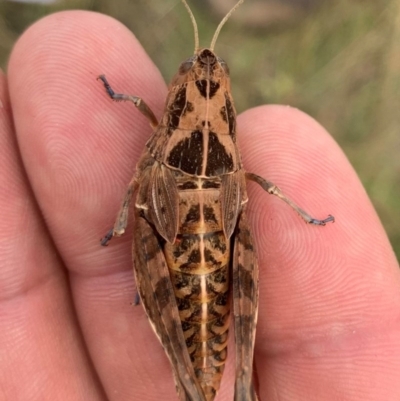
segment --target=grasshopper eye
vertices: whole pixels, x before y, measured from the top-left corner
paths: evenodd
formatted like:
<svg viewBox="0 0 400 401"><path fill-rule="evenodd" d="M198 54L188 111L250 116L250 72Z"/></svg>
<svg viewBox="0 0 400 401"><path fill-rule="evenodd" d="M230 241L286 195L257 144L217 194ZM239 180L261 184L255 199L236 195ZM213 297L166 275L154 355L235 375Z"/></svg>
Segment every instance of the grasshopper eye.
<svg viewBox="0 0 400 401"><path fill-rule="evenodd" d="M195 58L193 57L190 58L182 63L179 68L179 74L183 75L190 71L193 66L195 62Z"/></svg>
<svg viewBox="0 0 400 401"><path fill-rule="evenodd" d="M220 65L223 69L226 75L228 76L230 75L230 71L228 66L227 64L222 58L218 57L217 56L217 61L218 61Z"/></svg>

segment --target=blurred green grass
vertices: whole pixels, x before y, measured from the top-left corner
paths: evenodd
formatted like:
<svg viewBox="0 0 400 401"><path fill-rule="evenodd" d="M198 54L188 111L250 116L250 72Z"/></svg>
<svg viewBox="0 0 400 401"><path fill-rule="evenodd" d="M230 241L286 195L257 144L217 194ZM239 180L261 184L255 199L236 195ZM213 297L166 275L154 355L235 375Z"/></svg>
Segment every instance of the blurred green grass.
<svg viewBox="0 0 400 401"><path fill-rule="evenodd" d="M388 233L398 259L400 255L400 103L400 0L339 0L325 2L288 24L271 24L263 28L250 26L231 21L226 24L217 43L217 53L228 62L231 71L235 101L238 111L266 103L289 104L308 113L320 122L338 141L358 173ZM0 3L0 66L5 69L8 56L14 43L26 27L44 15L64 9L87 9L101 12L117 18L133 31L153 59L168 82L181 62L193 53L193 31L188 15L179 0L120 0L113 2L105 0L63 0L49 6L6 2ZM219 20L200 0L191 0L191 4L199 26L201 45L208 45ZM250 0L241 7L251 7Z"/></svg>

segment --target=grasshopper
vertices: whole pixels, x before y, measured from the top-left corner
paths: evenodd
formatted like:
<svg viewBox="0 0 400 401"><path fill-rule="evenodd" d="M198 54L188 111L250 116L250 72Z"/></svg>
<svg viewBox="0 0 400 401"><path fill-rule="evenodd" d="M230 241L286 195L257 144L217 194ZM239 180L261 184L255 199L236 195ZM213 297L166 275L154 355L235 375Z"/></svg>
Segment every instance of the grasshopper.
<svg viewBox="0 0 400 401"><path fill-rule="evenodd" d="M246 215L246 180L256 182L267 192L277 196L287 203L308 223L322 226L335 219L330 215L324 220L314 219L283 194L277 186L256 174L245 172L236 140L236 113L230 89L229 69L226 63L214 53L214 47L221 28L232 13L245 0L240 0L219 24L209 48L200 48L196 21L186 1L182 0L191 18L195 34L195 54L181 64L169 87L164 113L160 121L140 97L115 93L104 76L99 76L109 96L116 101L130 101L149 119L153 132L137 165L136 172L130 183L113 227L101 241L105 246L112 237L122 235L127 227L129 205L135 193L133 253L134 273L141 302L153 328L164 348L172 366L178 396L181 401L213 401L219 388L227 356L228 332L232 310L235 339L236 374L234 401L256 401L257 397L253 383L253 359L258 307L258 266L253 239Z"/></svg>

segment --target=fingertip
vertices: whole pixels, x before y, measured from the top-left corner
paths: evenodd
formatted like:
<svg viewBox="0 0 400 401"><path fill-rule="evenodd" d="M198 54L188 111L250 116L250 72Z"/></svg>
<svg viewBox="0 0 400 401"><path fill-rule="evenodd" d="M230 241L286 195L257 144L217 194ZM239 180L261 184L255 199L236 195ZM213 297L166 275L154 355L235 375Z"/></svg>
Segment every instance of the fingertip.
<svg viewBox="0 0 400 401"><path fill-rule="evenodd" d="M356 173L343 152L330 134L315 120L300 110L286 106L272 105L252 109L242 114L239 118L239 144L242 150L245 169L265 177L275 183L291 198L309 211L312 216L318 219L327 218L329 214L333 215L339 225L350 222L352 226L359 227L365 221L376 226L381 227L379 220L363 187ZM266 200L257 195L254 208L261 208L261 202ZM270 201L278 205L277 199Z"/></svg>
<svg viewBox="0 0 400 401"><path fill-rule="evenodd" d="M397 298L398 274L395 259L385 232L357 175L341 149L323 127L313 119L297 109L276 105L259 107L248 111L239 117L239 137L245 169L262 176L278 185L285 194L313 217L323 219L330 214L335 217L335 223L329 222L325 227L307 225L280 199L270 196L252 183L248 184L249 200L249 215L257 241L260 264L260 303L268 309L268 321L260 319L261 328L280 329L274 334L281 336L287 327L289 336L294 327L300 328L307 324L312 331L314 324L322 325L334 319L349 323L364 307L370 315L371 320L388 312L390 307Z"/></svg>
<svg viewBox="0 0 400 401"><path fill-rule="evenodd" d="M166 87L159 72L132 33L119 22L105 15L84 11L65 11L47 16L30 27L17 42L9 62L9 75L11 99L20 150L35 194L56 239L61 248L78 249L76 243L96 246L93 241L113 220L123 189L133 173L135 162L151 132L148 120L134 109L133 104L112 102L105 92L102 83L95 78L104 73L115 91L142 96L156 114L160 115L165 99ZM59 213L62 209L69 213Z"/></svg>
<svg viewBox="0 0 400 401"><path fill-rule="evenodd" d="M299 168L315 170L316 165L320 168L326 166L331 169L322 171L328 174L336 170L332 167L338 163L349 166L345 157L335 141L319 123L311 117L298 109L281 105L268 105L251 109L239 116L239 127L241 131L239 139L240 144L247 153L245 157L246 162L251 166L263 159L263 167L268 168L276 174L286 176L288 172L283 171L282 167L289 168L294 175Z"/></svg>

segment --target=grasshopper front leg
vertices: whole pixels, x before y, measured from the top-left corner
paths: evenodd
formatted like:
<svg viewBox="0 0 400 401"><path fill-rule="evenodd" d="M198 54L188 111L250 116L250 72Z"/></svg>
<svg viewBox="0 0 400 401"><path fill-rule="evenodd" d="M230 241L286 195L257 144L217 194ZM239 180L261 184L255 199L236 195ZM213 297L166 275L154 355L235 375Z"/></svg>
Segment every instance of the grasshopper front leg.
<svg viewBox="0 0 400 401"><path fill-rule="evenodd" d="M329 222L334 222L335 220L334 216L330 215L326 218L322 220L316 219L311 216L285 195L281 190L281 189L271 182L255 174L251 173L245 173L246 179L253 181L260 185L264 190L270 194L274 195L281 199L289 205L292 209L296 211L305 222L311 224L325 226Z"/></svg>
<svg viewBox="0 0 400 401"><path fill-rule="evenodd" d="M109 230L105 236L101 240L101 245L106 246L113 236L119 236L124 233L127 225L129 207L133 194L139 185L136 176L130 182L125 196L118 214L113 228ZM116 101L131 101L143 115L149 119L150 125L154 128L158 126L158 121L154 114L147 104L140 98L135 96L116 93L113 90L104 75L101 75L97 78L102 81L109 96Z"/></svg>
<svg viewBox="0 0 400 401"><path fill-rule="evenodd" d="M108 231L106 235L101 239L101 245L106 246L113 236L119 236L124 234L128 221L128 217L129 207L134 193L139 185L139 184L135 175L129 184L127 191L123 199L121 206L114 224L114 227Z"/></svg>
<svg viewBox="0 0 400 401"><path fill-rule="evenodd" d="M139 97L123 94L113 92L115 91L111 87L106 78L105 75L101 75L97 78L102 81L106 90L108 94L113 100L118 101L131 101L137 108L142 114L150 120L150 125L154 128L158 126L158 121L154 114L148 105L144 101L144 100Z"/></svg>

